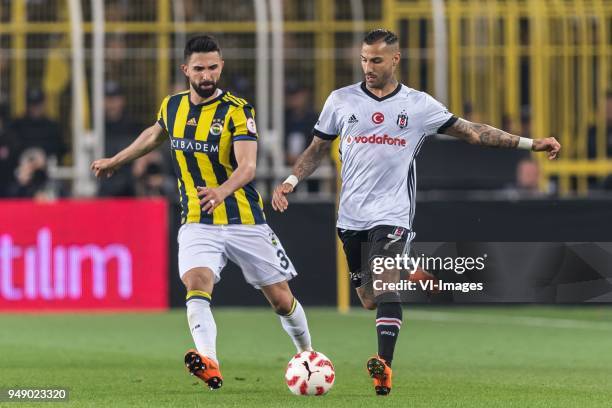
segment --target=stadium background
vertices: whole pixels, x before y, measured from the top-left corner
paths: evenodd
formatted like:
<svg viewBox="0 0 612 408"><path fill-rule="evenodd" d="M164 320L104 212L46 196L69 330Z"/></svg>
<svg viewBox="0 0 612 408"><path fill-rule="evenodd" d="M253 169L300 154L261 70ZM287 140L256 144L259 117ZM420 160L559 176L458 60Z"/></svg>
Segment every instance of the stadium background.
<svg viewBox="0 0 612 408"><path fill-rule="evenodd" d="M294 288L305 304L348 306L350 297L343 254L337 251L333 224L336 193L336 159L332 156L292 198L291 211L279 217L268 205L271 188L288 174L292 162L308 143L312 126L329 91L362 79L357 50L364 31L383 26L398 32L403 54L397 77L405 84L428 92L447 104L453 113L529 137L557 136L564 148L560 159L551 164L540 155L474 148L442 136L430 138L419 157L417 240L435 242L524 242L611 241L612 107L611 82L612 2L605 0L334 0L205 1L185 0L1 0L0 5L0 111L1 221L3 273L1 309L144 308L182 305L183 292L176 270L176 233L178 225L176 190L168 162L167 147L126 168L113 179L98 184L87 169L93 158L112 154L128 144L145 125L152 123L163 96L186 86L179 67L184 42L190 35L205 32L219 37L226 62L221 85L254 102L261 136L257 186L264 197L268 217L301 274ZM218 305L263 304L257 293L249 288L235 268L227 270L214 298ZM596 280L600 291L561 298L547 297L547 302L610 301L608 269L575 280ZM131 277L130 289L121 292L122 272ZM130 265L121 262L125 250ZM151 237L164 235L161 244Z"/></svg>
<svg viewBox="0 0 612 408"><path fill-rule="evenodd" d="M205 404L220 407L385 406L438 407L609 407L612 399L612 356L610 349L612 286L612 181L612 0L0 0L0 406L6 401L6 388L68 388L71 406L185 407ZM287 176L291 163L307 143L317 113L330 90L361 80L358 52L363 32L381 26L398 32L402 49L399 80L443 100L455 114L531 137L556 136L564 146L559 160L551 163L536 155L475 147L442 137L431 137L420 152L416 218L417 246L450 254L491 255L486 276L452 275L474 281L485 279L494 291L483 296L459 293L426 299L421 292L406 305L394 363L393 395L385 401L375 398L363 365L376 348L372 312L361 310L350 296L343 254L338 252L334 228L337 181L334 156L291 197L291 210L279 216L269 206L270 187ZM202 31L219 37L226 63L221 86L254 102L261 136L257 186L265 199L267 217L301 274L291 286L306 309L315 347L332 359L337 373L334 388L323 400L293 397L283 381L284 366L295 351L262 297L245 283L236 267L227 269L212 298L225 386L217 393L208 392L185 373L182 355L193 343L185 320L184 293L176 269L177 194L165 147L99 184L87 169L93 158L117 152L153 121L163 96L186 86L178 67L185 38Z"/></svg>

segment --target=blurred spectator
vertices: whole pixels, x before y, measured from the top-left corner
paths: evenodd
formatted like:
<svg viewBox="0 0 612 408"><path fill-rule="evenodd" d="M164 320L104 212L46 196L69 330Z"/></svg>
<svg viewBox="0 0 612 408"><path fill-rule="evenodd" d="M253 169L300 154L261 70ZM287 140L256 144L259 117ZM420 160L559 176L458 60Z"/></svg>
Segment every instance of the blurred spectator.
<svg viewBox="0 0 612 408"><path fill-rule="evenodd" d="M17 119L9 125L9 137L14 141L17 156L29 148L36 147L41 148L47 156L55 156L60 163L62 158L66 151L66 147L62 137L61 129L59 123L47 117L45 107L45 96L41 89L34 88L27 91L27 108L25 116Z"/></svg>
<svg viewBox="0 0 612 408"><path fill-rule="evenodd" d="M285 123L285 140L284 142L286 155L285 160L286 164L293 165L301 153L302 153L312 140L312 130L318 118L317 113L312 109L312 105L309 88L297 85L291 85L288 89L286 100Z"/></svg>
<svg viewBox="0 0 612 408"><path fill-rule="evenodd" d="M183 4L184 10L184 14L186 21L206 21L206 16L204 12L204 8L202 3L198 0L184 0Z"/></svg>
<svg viewBox="0 0 612 408"><path fill-rule="evenodd" d="M125 70L130 68L130 64L126 64L128 55L128 48L125 37L122 33L109 33L106 37L106 49L105 70L108 76L112 78L117 78L124 77L131 74Z"/></svg>
<svg viewBox="0 0 612 408"><path fill-rule="evenodd" d="M540 170L538 162L532 158L524 158L517 164L516 173L516 180L515 185L507 190L508 195L512 198L529 198L544 197L547 193L542 193L539 189L539 182Z"/></svg>
<svg viewBox="0 0 612 408"><path fill-rule="evenodd" d="M105 3L105 10L104 12L106 21L126 21L128 13L129 7L129 3L125 0L107 0Z"/></svg>
<svg viewBox="0 0 612 408"><path fill-rule="evenodd" d="M127 116L125 111L126 105L126 99L124 94L118 83L113 81L109 81L105 85L105 157L111 157L121 150L128 146L138 135L142 129L139 125L131 121ZM135 194L134 189L134 181L129 167L124 165L113 177L101 180L100 183L99 195L104 196L132 196Z"/></svg>
<svg viewBox="0 0 612 408"><path fill-rule="evenodd" d="M11 197L24 198L32 198L42 200L52 199L54 195L51 188L47 171L47 158L45 152L41 148L31 147L22 152L20 157L18 166L15 172L15 180L9 188L9 194Z"/></svg>
<svg viewBox="0 0 612 408"><path fill-rule="evenodd" d="M152 196L162 196L173 197L176 192L176 183L168 173L167 167L162 154L161 150L156 150L136 160L132 168L132 172L135 182L135 192L137 196L151 197Z"/></svg>
<svg viewBox="0 0 612 408"><path fill-rule="evenodd" d="M284 142L285 152L285 163L290 166L294 164L299 156L306 148L312 140L312 130L318 118L317 113L313 110L312 105L311 96L309 88L296 84L290 84L287 89L285 119L285 138ZM307 187L308 191L313 192L320 191L319 180L307 180Z"/></svg>
<svg viewBox="0 0 612 408"><path fill-rule="evenodd" d="M6 128L8 117L8 108L4 105L0 105L0 197L6 197L9 193L9 188L14 181L14 173L17 163L17 153L14 139L7 130Z"/></svg>

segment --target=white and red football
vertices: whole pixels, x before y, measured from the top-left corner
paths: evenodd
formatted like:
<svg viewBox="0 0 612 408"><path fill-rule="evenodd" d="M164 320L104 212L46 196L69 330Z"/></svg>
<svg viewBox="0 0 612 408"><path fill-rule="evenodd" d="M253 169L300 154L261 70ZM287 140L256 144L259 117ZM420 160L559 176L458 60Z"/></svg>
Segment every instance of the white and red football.
<svg viewBox="0 0 612 408"><path fill-rule="evenodd" d="M334 367L330 360L322 353L314 351L304 351L294 356L288 363L285 375L285 380L288 387L291 392L296 395L313 395L317 396L326 394L333 386L335 379L335 372Z"/></svg>

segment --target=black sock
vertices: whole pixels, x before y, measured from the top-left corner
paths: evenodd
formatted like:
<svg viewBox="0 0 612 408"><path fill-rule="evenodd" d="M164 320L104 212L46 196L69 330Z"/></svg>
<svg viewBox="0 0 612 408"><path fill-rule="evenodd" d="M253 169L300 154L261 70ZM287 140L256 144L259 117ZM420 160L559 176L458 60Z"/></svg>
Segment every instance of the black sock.
<svg viewBox="0 0 612 408"><path fill-rule="evenodd" d="M400 302L382 302L377 305L376 327L378 342L378 355L386 361L389 366L391 366L396 342L399 334L402 320L402 310Z"/></svg>

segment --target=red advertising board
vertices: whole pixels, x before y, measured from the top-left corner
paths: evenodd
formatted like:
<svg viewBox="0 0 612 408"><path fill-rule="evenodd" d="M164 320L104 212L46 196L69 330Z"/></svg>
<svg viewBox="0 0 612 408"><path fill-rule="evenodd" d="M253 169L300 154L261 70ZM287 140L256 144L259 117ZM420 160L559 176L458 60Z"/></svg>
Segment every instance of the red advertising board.
<svg viewBox="0 0 612 408"><path fill-rule="evenodd" d="M0 201L0 311L106 310L163 309L168 307L167 290L167 241L168 237L167 204L163 199L122 200L60 200L49 203L42 203L23 200Z"/></svg>

